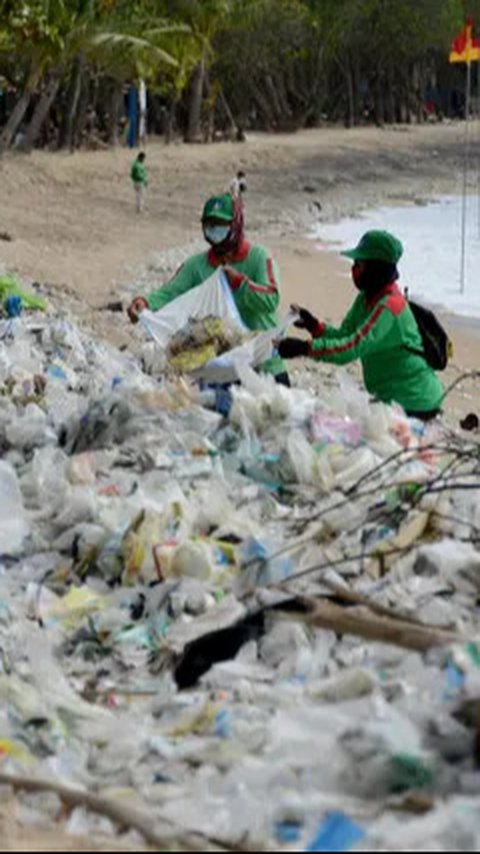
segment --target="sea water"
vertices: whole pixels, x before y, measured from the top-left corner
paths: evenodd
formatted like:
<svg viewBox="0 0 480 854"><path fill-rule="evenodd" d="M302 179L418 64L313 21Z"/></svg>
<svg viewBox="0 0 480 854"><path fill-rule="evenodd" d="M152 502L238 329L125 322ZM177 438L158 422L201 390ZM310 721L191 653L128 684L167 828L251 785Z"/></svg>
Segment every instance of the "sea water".
<svg viewBox="0 0 480 854"><path fill-rule="evenodd" d="M338 251L355 246L364 232L371 229L385 229L392 232L404 243L405 253L399 265L401 276L400 285L408 287L410 296L451 312L472 317L480 317L480 206L478 196L467 197L467 213L465 283L463 294L461 289L462 201L461 196L445 196L424 205L408 205L396 207L385 207L365 212L359 217L346 219L334 224L317 224L312 237L321 241L320 248L332 251Z"/></svg>

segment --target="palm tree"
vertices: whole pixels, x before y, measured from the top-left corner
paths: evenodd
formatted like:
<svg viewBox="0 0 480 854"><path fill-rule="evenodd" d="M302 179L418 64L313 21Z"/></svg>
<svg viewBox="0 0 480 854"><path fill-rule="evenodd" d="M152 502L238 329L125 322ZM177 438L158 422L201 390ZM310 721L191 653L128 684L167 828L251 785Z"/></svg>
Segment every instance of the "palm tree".
<svg viewBox="0 0 480 854"><path fill-rule="evenodd" d="M214 57L213 40L217 32L224 28L232 12L234 0L170 0L169 6L171 11L190 26L196 46L197 57L190 84L191 88L189 107L188 124L185 138L187 142L197 141L201 135L201 110L204 92L206 72Z"/></svg>
<svg viewBox="0 0 480 854"><path fill-rule="evenodd" d="M35 91L45 74L51 62L51 58L55 53L61 43L61 29L54 21L61 23L65 10L64 0L43 0L43 2L26 4L17 11L12 4L4 9L3 23L7 38L2 44L0 50L6 48L18 58L25 73L20 97L0 137L0 153L8 148L23 121Z"/></svg>
<svg viewBox="0 0 480 854"><path fill-rule="evenodd" d="M43 83L42 91L26 133L25 150L31 150L36 142L66 73L71 75L71 100L66 122L66 137L71 145L73 124L79 101L82 75L86 64L93 63L97 69L120 81L138 76L141 71L147 78L155 75L162 66L177 67L179 61L161 46L161 41L171 33L184 34L188 32L187 26L142 17L143 7L141 2L138 16L132 15L132 5L119 9L115 15L115 0L75 0L39 0L41 6L27 7L27 17L13 31L15 52L28 58L29 68L21 96L0 138L0 152L9 147L25 115L35 90Z"/></svg>

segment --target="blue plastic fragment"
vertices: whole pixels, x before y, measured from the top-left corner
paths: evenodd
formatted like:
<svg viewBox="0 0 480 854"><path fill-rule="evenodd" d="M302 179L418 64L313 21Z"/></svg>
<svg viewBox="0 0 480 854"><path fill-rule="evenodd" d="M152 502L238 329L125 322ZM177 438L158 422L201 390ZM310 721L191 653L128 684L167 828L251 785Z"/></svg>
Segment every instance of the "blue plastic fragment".
<svg viewBox="0 0 480 854"><path fill-rule="evenodd" d="M22 301L21 296L17 295L9 295L5 300L4 304L4 308L6 313L9 318L14 318L19 317L22 313L23 309L23 305Z"/></svg>
<svg viewBox="0 0 480 854"><path fill-rule="evenodd" d="M278 822L275 827L275 836L278 842L286 844L291 844L296 842L299 840L301 833L301 827L299 824L292 822Z"/></svg>
<svg viewBox="0 0 480 854"><path fill-rule="evenodd" d="M447 699L455 699L465 684L465 675L454 663L450 662L447 666L445 671L447 686L445 694Z"/></svg>
<svg viewBox="0 0 480 854"><path fill-rule="evenodd" d="M48 367L47 372L47 376L54 379L66 382L68 381L68 377L64 370L60 366L53 364Z"/></svg>
<svg viewBox="0 0 480 854"><path fill-rule="evenodd" d="M328 815L326 819L322 822L316 835L306 850L309 852L344 852L350 850L358 843L365 838L365 831L358 825L342 813L335 812Z"/></svg>
<svg viewBox="0 0 480 854"><path fill-rule="evenodd" d="M221 709L216 716L215 723L214 733L217 737L226 739L232 736L232 722L231 715L228 709Z"/></svg>
<svg viewBox="0 0 480 854"><path fill-rule="evenodd" d="M233 401L233 397L229 388L220 386L216 386L215 389L215 410L225 418L229 416Z"/></svg>

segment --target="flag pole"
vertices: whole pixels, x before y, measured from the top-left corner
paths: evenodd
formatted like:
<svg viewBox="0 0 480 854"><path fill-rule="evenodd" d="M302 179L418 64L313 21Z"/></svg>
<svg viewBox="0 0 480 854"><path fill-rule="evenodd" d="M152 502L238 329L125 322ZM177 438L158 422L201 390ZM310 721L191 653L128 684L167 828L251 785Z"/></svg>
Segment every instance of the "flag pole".
<svg viewBox="0 0 480 854"><path fill-rule="evenodd" d="M478 208L478 235L480 240L480 145L478 139L478 134L480 134L480 60L477 60L477 186Z"/></svg>
<svg viewBox="0 0 480 854"><path fill-rule="evenodd" d="M463 191L462 206L462 233L461 240L462 244L461 255L461 263L460 292L463 294L465 290L466 266L466 241L467 219L467 203L468 181L468 174L470 147L469 125L470 113L471 91L471 81L472 77L471 70L471 61L467 61L466 89L465 110L465 134L464 157Z"/></svg>

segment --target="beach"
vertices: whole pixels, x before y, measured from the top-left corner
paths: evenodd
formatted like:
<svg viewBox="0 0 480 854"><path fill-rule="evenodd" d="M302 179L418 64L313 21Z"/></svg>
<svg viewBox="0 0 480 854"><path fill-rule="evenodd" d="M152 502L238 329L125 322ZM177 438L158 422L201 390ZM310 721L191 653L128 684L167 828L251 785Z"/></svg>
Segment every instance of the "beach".
<svg viewBox="0 0 480 854"><path fill-rule="evenodd" d="M287 136L252 135L246 143L165 147L161 142L150 142L147 149L150 182L145 215L137 216L129 172L133 152L127 150L66 154L35 152L32 156L12 155L0 161L0 169L6 202L0 220L0 268L31 284L37 281L46 291L55 311L65 311L97 337L135 351L143 333L130 325L125 314L99 310L108 302L127 301L164 283L187 255L204 247L199 225L201 206L209 195L224 191L239 167L248 173L246 212L249 239L268 245L281 270L282 313L294 302L305 306L324 320L338 324L355 297L348 262L340 256L339 248L322 239L322 227L369 209L397 205L418 206L444 195L459 193L462 167L462 123L419 127L346 129L323 128ZM5 850L132 850L137 838L117 841L67 836L60 832L20 828L26 817L11 800L0 811ZM480 363L480 320L444 313L440 315L454 343L454 359L442 378L447 386ZM468 380L446 399L445 418L455 427L465 413L479 411L480 399L477 380ZM458 235L452 235L452 250L458 254ZM293 383L301 365L292 364ZM474 191L476 178L472 173L470 191ZM352 370L361 382L358 365ZM362 231L362 219L358 219L358 234Z"/></svg>
<svg viewBox="0 0 480 854"><path fill-rule="evenodd" d="M47 284L54 304L64 307L99 335L123 346L131 346L135 337L124 315L99 312L98 307L109 301L128 299L162 284L187 255L204 247L198 221L205 198L226 189L238 168L246 170L248 181L246 204L248 238L268 245L279 263L282 282L282 306L285 311L292 301L303 304L323 319L338 323L355 296L346 260L311 235L323 233L321 226L364 211L387 206L420 205L444 195L459 193L461 187L463 122L433 125L354 129L322 128L290 135L250 134L247 142L194 145L149 143L147 153L150 181L145 215L136 215L129 170L134 154L123 147L109 152L48 153L39 151L30 156L12 155L0 161L1 180L8 203L0 219L0 231L12 238L0 242L0 267L32 282ZM455 357L444 377L447 385L463 371L476 368L480 360L480 327L476 319L442 316L454 343ZM450 398L449 411L453 419L477 407L476 383L469 381ZM458 253L459 235L452 233L452 252ZM469 191L476 189L476 176L472 170Z"/></svg>

